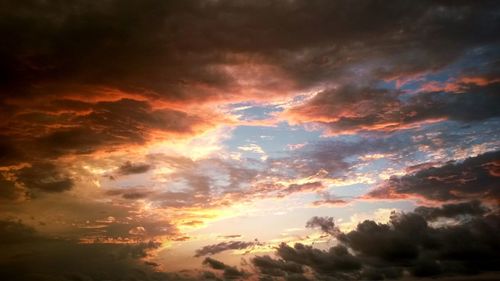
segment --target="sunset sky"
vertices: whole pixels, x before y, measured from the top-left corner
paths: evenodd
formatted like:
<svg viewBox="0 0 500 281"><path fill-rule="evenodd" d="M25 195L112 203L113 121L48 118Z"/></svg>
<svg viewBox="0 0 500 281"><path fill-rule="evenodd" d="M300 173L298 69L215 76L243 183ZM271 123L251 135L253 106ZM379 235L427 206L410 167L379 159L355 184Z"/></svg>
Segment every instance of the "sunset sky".
<svg viewBox="0 0 500 281"><path fill-rule="evenodd" d="M474 280L500 280L500 1L250 0L68 0L9 0L0 2L0 250L0 281L209 280Z"/></svg>

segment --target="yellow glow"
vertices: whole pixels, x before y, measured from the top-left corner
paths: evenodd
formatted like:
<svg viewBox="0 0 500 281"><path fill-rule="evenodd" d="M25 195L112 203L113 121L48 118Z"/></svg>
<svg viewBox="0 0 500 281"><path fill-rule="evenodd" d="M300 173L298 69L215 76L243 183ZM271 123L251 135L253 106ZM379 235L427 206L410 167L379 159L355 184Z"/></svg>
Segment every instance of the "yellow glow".
<svg viewBox="0 0 500 281"><path fill-rule="evenodd" d="M214 153L222 150L221 142L229 137L230 129L223 126L216 129L208 131L191 139L171 139L163 141L157 141L149 146L149 153L163 153L169 155L175 155L188 158L194 161L208 157L214 154Z"/></svg>

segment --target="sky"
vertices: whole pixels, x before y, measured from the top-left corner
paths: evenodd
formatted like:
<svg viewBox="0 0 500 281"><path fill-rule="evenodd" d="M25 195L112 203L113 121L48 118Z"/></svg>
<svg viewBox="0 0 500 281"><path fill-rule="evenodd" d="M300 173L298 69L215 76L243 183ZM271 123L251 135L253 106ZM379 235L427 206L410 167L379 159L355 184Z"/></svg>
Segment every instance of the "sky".
<svg viewBox="0 0 500 281"><path fill-rule="evenodd" d="M9 0L0 2L0 279L8 281L200 280L500 280L500 5L499 1L250 0L113 0L95 1Z"/></svg>

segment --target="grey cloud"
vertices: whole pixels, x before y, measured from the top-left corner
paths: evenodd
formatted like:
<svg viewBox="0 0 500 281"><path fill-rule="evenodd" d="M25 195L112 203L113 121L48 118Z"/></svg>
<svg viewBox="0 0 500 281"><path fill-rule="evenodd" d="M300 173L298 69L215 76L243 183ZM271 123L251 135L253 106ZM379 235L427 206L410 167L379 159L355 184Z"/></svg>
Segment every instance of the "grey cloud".
<svg viewBox="0 0 500 281"><path fill-rule="evenodd" d="M195 257L199 257L209 255L213 255L224 251L231 250L238 250L250 248L260 244L258 241L244 242L246 241L229 241L227 242L222 242L217 244L209 245L208 245L196 250L196 252Z"/></svg>
<svg viewBox="0 0 500 281"><path fill-rule="evenodd" d="M458 94L453 92L429 92L410 94L396 90L378 89L374 87L362 87L349 85L333 90L327 90L318 94L311 100L304 104L291 109L288 114L294 119L305 122L316 122L322 124L332 133L346 133L350 134L365 131L382 131L389 132L414 127L423 122L430 122L442 119L452 120L464 123L470 123L500 116L500 110L493 105L500 102L497 93L500 86L499 82L489 85L471 86L462 93ZM470 110L480 108L482 110Z"/></svg>
<svg viewBox="0 0 500 281"><path fill-rule="evenodd" d="M118 173L122 175L140 174L148 171L151 169L151 165L144 163L132 163L129 160L118 168Z"/></svg>
<svg viewBox="0 0 500 281"><path fill-rule="evenodd" d="M439 218L454 218L468 216L481 216L487 213L489 209L482 205L479 200L476 200L467 202L455 204L445 204L438 208L432 207L426 207L422 206L415 209L414 212L419 214L428 220L435 220Z"/></svg>
<svg viewBox="0 0 500 281"><path fill-rule="evenodd" d="M208 257L204 259L203 264L208 266L212 268L213 269L223 271L223 277L230 280L235 279L240 279L246 276L245 272L239 270L235 267L224 264L224 263L212 258Z"/></svg>
<svg viewBox="0 0 500 281"><path fill-rule="evenodd" d="M40 190L46 192L61 192L66 191L70 189L74 186L74 182L68 175L61 171L59 167L51 163L47 162L48 163L34 163L31 167L23 168L18 171L17 176L18 181L25 185L29 189L35 189Z"/></svg>
<svg viewBox="0 0 500 281"><path fill-rule="evenodd" d="M329 217L320 217L314 216L316 217L312 217L306 224L306 227L311 228L319 227L322 231L331 235L334 235L338 234L339 230L337 226L335 226L334 219L335 218Z"/></svg>
<svg viewBox="0 0 500 281"><path fill-rule="evenodd" d="M499 175L496 166L500 155L500 151L492 151L474 157L470 157L460 162L452 162L439 167L427 167L410 174L400 177L393 177L376 189L367 194L365 198L387 198L411 196L420 196L426 199L441 201L471 199L476 198L480 196L485 199L498 200L499 196L499 191L498 187Z"/></svg>
<svg viewBox="0 0 500 281"><path fill-rule="evenodd" d="M472 201L468 203L450 204L440 207L417 208L415 212L392 214L389 223L377 223L371 220L366 220L358 224L354 230L347 232L334 231L333 236L339 241L338 245L326 250L318 249L300 244L291 247L282 243L276 251L277 259L266 256L256 257L253 261L263 276L285 276L295 273L300 273L308 268L312 269L316 279L357 280L379 280L403 278L406 271L416 278L432 277L441 278L449 276L462 276L487 273L497 276L500 244L497 233L500 227L497 211L477 212L477 208L485 208ZM436 216L453 216L465 213L474 213L475 215L452 224L431 226L429 222L434 220ZM294 267L284 267L288 263L293 263ZM332 228L330 222L328 229ZM477 278L483 278L479 274Z"/></svg>

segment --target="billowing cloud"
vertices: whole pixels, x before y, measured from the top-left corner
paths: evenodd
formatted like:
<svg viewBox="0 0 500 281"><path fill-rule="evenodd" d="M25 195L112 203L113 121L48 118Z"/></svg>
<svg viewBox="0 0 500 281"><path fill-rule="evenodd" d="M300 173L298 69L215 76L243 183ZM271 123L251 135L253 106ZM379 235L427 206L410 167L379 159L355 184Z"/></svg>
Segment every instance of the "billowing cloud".
<svg viewBox="0 0 500 281"><path fill-rule="evenodd" d="M339 231L337 227L336 227L332 217L318 217L316 216L312 218L306 223L306 227L312 228L319 227L322 231L331 235L336 235Z"/></svg>
<svg viewBox="0 0 500 281"><path fill-rule="evenodd" d="M471 211L470 206L484 207L479 206L474 201L467 204L446 205L441 208L419 208L414 212L397 214L393 213L388 224L366 220L358 224L357 228L347 233L336 231L332 233L339 243L327 250L322 250L298 243L293 247L281 243L276 252L278 259L273 259L268 256L256 257L253 262L264 276L284 276L305 272L306 268L312 269L316 279L333 278L341 280L350 280L354 279L369 280L400 279L407 272L416 277L473 274L490 271L498 271L497 261L499 260L498 252L499 242L496 234L499 229L498 214L487 211L477 212ZM448 218L458 213L471 215L466 219L458 219L455 224L431 226L427 219L433 220L439 217ZM333 218L315 218L307 224L312 226L327 222L326 232L335 227Z"/></svg>
<svg viewBox="0 0 500 281"><path fill-rule="evenodd" d="M396 198L417 197L431 200L440 201L459 200L477 198L481 198L493 200L498 202L500 196L498 186L499 179L498 166L500 152L495 151L468 158L463 161L450 163L437 167L426 167L413 173L400 177L393 177L379 187L375 189L365 196L367 198Z"/></svg>
<svg viewBox="0 0 500 281"><path fill-rule="evenodd" d="M300 273L296 266L291 268L289 263L309 267L319 274L343 279L345 275L358 271L361 267L361 262L355 257L349 253L346 247L340 245L332 247L329 251L324 251L305 245L298 243L291 247L283 243L278 247L276 254L284 261L262 263L262 258L255 258L253 263L263 269L261 272L273 275L285 275L291 272L296 273ZM288 263L288 267L283 265ZM269 272L269 268L274 269Z"/></svg>

